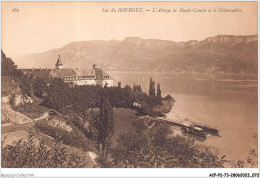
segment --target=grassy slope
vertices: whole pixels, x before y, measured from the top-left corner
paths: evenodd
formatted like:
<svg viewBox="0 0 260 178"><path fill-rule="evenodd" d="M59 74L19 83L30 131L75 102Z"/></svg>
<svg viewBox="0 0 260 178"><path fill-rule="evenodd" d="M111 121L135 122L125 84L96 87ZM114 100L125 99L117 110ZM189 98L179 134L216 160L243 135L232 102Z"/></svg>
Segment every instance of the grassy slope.
<svg viewBox="0 0 260 178"><path fill-rule="evenodd" d="M116 141L119 137L121 135L129 131L134 131L134 126L133 128L132 122L138 117L134 114L136 114L136 111L130 109L122 108L114 108L115 126L114 134L113 135L111 139L111 147L113 147L116 145Z"/></svg>
<svg viewBox="0 0 260 178"><path fill-rule="evenodd" d="M39 106L41 105L38 103L27 103L27 104L16 106L12 106L12 108L13 110L21 113L31 118L31 119L35 119L41 117L44 113L48 111L49 109L43 106Z"/></svg>

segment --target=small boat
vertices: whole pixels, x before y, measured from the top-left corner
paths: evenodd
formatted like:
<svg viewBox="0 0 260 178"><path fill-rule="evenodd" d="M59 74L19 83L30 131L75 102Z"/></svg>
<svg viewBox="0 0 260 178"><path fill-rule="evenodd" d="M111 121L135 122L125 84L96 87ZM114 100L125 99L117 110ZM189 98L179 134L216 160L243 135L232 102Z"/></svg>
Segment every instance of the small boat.
<svg viewBox="0 0 260 178"><path fill-rule="evenodd" d="M194 126L202 129L206 132L216 134L218 134L219 130L216 128L211 126L205 125L207 124L194 123Z"/></svg>
<svg viewBox="0 0 260 178"><path fill-rule="evenodd" d="M182 130L186 133L187 133L201 137L207 138L206 137L206 133L203 131L204 130L198 127L195 127L191 126L183 125Z"/></svg>

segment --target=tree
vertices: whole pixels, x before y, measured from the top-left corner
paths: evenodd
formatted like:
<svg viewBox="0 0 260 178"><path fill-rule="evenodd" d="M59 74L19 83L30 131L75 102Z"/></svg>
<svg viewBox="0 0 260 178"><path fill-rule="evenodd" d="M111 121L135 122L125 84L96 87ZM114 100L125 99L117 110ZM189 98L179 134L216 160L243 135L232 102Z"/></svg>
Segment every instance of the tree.
<svg viewBox="0 0 260 178"><path fill-rule="evenodd" d="M138 90L141 94L142 92L142 90L141 85L138 85L137 88L137 92Z"/></svg>
<svg viewBox="0 0 260 178"><path fill-rule="evenodd" d="M161 98L161 93L160 84L158 82L157 87L157 97L160 98Z"/></svg>
<svg viewBox="0 0 260 178"><path fill-rule="evenodd" d="M99 119L97 123L97 130L99 131L98 140L100 145L100 149L103 153L105 155L107 154L110 138L111 138L114 132L114 127L115 127L114 123L114 119L113 110L111 104L110 105L108 94L106 89L104 90L103 90L101 94L100 111L100 115Z"/></svg>
<svg viewBox="0 0 260 178"><path fill-rule="evenodd" d="M136 87L135 82L133 86L133 91L136 92L137 90L137 85Z"/></svg>
<svg viewBox="0 0 260 178"><path fill-rule="evenodd" d="M21 75L21 77L19 79L19 87L21 90L21 92L23 96L27 96L32 97L34 95L33 92L33 77L30 75Z"/></svg>
<svg viewBox="0 0 260 178"><path fill-rule="evenodd" d="M47 94L47 95L44 99L43 105L50 108L57 110L61 110L67 107L72 106L73 93L71 87L61 79L59 78L54 78L50 83L48 89L46 90Z"/></svg>
<svg viewBox="0 0 260 178"><path fill-rule="evenodd" d="M135 84L134 82L133 91L136 92L141 92L142 94L142 90L141 85L135 85Z"/></svg>
<svg viewBox="0 0 260 178"><path fill-rule="evenodd" d="M10 57L6 57L5 53L1 50L1 68L2 76L15 76L20 72L17 69L17 67L13 61Z"/></svg>
<svg viewBox="0 0 260 178"><path fill-rule="evenodd" d="M38 78L34 78L33 83L33 87L34 95L39 98L43 98L43 97L47 90L48 79L46 78L40 78L36 77Z"/></svg>
<svg viewBox="0 0 260 178"><path fill-rule="evenodd" d="M151 77L150 79L149 92L149 96L155 96L155 84L153 80L152 79Z"/></svg>

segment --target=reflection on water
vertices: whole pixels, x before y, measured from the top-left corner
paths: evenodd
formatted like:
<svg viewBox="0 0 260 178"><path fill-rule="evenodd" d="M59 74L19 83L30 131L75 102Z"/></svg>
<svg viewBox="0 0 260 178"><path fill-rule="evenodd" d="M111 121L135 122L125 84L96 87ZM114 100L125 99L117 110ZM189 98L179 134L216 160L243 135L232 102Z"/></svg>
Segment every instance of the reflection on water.
<svg viewBox="0 0 260 178"><path fill-rule="evenodd" d="M236 160L241 159L245 161L253 141L253 135L258 133L257 127L258 125L258 79L256 74L185 74L137 72L110 72L114 79L116 85L118 81L122 82L122 86L128 84L132 86L134 83L142 85L142 90L148 93L149 79L151 77L157 82L161 84L162 95L166 95L169 94L175 98L176 102L172 111L168 114L168 118L184 122L190 122L188 121L203 123L217 127L220 131L221 137L208 136L207 139L203 143L207 145L216 147L222 155L226 154L228 159ZM180 128L172 128L174 134L181 134Z"/></svg>

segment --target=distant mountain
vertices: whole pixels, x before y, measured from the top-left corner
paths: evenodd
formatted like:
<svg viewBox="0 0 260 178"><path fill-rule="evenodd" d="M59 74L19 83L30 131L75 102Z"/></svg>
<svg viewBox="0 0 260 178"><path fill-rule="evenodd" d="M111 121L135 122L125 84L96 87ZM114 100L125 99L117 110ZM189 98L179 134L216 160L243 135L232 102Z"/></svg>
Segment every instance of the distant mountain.
<svg viewBox="0 0 260 178"><path fill-rule="evenodd" d="M145 39L134 37L130 37L126 38L122 41L117 41L113 40L109 41L83 41L70 43L61 48L51 50L40 53L30 54L15 61L18 65L19 68L53 68L57 60L57 55L60 54L65 68L90 68L93 63L97 63L103 68L107 70L124 70L147 71L165 71L169 72L173 71L180 72L224 72L235 73L244 72L257 73L258 53L258 35L244 36L218 35L218 36L206 38L205 40L199 41L194 40L186 42L176 42L164 40L152 39Z"/></svg>

